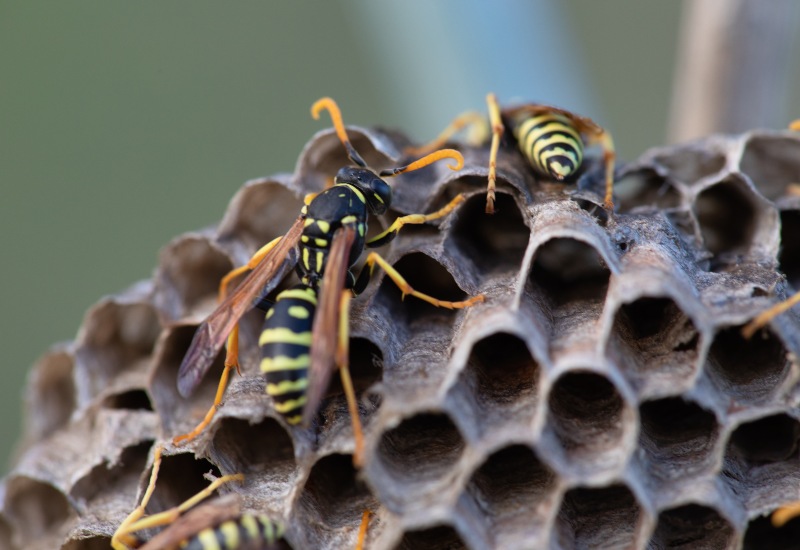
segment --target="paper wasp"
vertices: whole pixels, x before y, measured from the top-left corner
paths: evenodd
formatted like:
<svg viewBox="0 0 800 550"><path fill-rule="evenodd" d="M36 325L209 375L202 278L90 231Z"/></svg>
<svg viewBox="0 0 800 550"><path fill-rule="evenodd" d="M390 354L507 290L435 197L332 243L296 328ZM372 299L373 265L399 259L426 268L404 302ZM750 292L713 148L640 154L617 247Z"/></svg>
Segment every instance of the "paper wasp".
<svg viewBox="0 0 800 550"><path fill-rule="evenodd" d="M582 164L584 145L599 144L603 150L603 158L605 166L605 185L604 208L613 211L613 186L615 151L611 135L589 118L580 116L566 110L544 104L527 104L501 109L494 94L490 93L487 97L491 141L486 210L489 215L494 213L496 178L496 164L499 147L506 128L511 130L511 141L516 141L520 151L532 167L539 175L558 181L568 181L576 175ZM459 116L432 142L422 147L410 149L418 154L441 147L451 136L466 126L472 124L486 125L485 119L477 113L469 112Z"/></svg>
<svg viewBox="0 0 800 550"><path fill-rule="evenodd" d="M283 526L264 515L241 511L238 501L231 494L201 505L218 487L235 480L243 481L243 474L226 475L216 479L204 489L177 506L156 514L145 516L145 509L154 491L161 462L162 446L156 448L149 483L141 502L122 523L113 535L111 543L114 550L128 550L134 548L142 550L171 549L212 550L272 550L286 547L281 542L284 530ZM148 541L144 541L136 534L144 530L164 526L164 530L154 536Z"/></svg>
<svg viewBox="0 0 800 550"><path fill-rule="evenodd" d="M286 234L262 247L247 264L230 272L220 283L220 305L199 327L177 375L179 392L186 397L195 388L227 339L225 366L214 403L205 418L191 433L174 438L175 443L193 439L206 427L222 399L230 369L238 366L238 321L260 296L272 291L294 266L301 283L280 293L268 311L259 342L262 354L261 369L266 378L266 391L273 397L275 408L290 424L309 423L316 413L333 371L338 365L352 420L355 442L354 463L361 464L363 446L361 428L355 396L348 369L349 305L351 298L365 289L377 264L405 295L409 294L439 307L454 309L467 307L484 300L482 294L459 302L443 301L414 290L390 264L375 252L369 252L358 278L351 271L365 248L379 247L391 241L405 224L420 224L441 218L453 211L465 198L460 194L438 211L426 215L412 214L397 218L387 230L372 238L366 238L368 216L383 214L391 205L392 189L383 178L419 169L441 159L452 159L458 162L449 168L457 170L463 166L463 157L456 150L439 150L405 166L376 172L369 168L349 141L338 107L331 98L322 98L311 107L312 115L316 120L323 109L329 112L337 135L354 165L339 169L331 187L307 197L301 213ZM246 271L252 271L233 293L228 293L231 282Z"/></svg>

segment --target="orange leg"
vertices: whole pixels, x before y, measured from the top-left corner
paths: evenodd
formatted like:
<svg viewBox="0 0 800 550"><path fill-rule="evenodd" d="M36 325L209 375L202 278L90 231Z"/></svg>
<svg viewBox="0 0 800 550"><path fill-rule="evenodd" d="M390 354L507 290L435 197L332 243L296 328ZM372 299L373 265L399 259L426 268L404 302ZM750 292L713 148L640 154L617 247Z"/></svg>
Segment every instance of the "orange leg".
<svg viewBox="0 0 800 550"><path fill-rule="evenodd" d="M365 510L362 515L362 518L359 530L357 542L356 546L356 550L363 550L369 523L371 513L369 510Z"/></svg>
<svg viewBox="0 0 800 550"><path fill-rule="evenodd" d="M443 147L456 133L469 126L478 126L485 125L485 121L482 115L474 111L469 111L459 115L441 132L439 136L430 142L419 147L409 147L405 149L405 153L411 155L422 155Z"/></svg>
<svg viewBox="0 0 800 550"><path fill-rule="evenodd" d="M751 338L758 330L762 328L774 318L788 310L800 302L800 292L798 292L788 299L775 305L761 313L742 329L742 335L746 338Z"/></svg>
<svg viewBox="0 0 800 550"><path fill-rule="evenodd" d="M353 461L355 467L360 469L363 464L364 442L362 425L360 419L356 397L349 369L349 310L352 292L344 291L341 297L338 341L336 353L336 361L347 401L353 429L355 447Z"/></svg>

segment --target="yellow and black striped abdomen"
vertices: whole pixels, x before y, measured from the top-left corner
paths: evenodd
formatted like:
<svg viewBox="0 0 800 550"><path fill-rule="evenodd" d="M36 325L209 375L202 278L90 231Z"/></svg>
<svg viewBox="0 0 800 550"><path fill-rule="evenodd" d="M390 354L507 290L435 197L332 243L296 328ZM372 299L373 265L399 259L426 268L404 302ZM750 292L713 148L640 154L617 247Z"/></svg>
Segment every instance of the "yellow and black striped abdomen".
<svg viewBox="0 0 800 550"><path fill-rule="evenodd" d="M226 521L216 526L204 529L180 545L180 548L187 550L228 550L263 549L278 548L278 541L283 534L283 528L265 516L247 513L235 519Z"/></svg>
<svg viewBox="0 0 800 550"><path fill-rule="evenodd" d="M259 341L262 356L261 369L266 378L266 391L273 398L276 410L292 425L301 422L308 384L308 371L310 364L310 353L312 326L317 303L317 295L314 288L301 284L278 294L275 304L267 313Z"/></svg>
<svg viewBox="0 0 800 550"><path fill-rule="evenodd" d="M518 142L521 151L537 171L558 181L566 180L579 169L583 159L583 144L580 134L570 119L563 115L552 112L533 116L529 114L519 117L512 121L513 133Z"/></svg>

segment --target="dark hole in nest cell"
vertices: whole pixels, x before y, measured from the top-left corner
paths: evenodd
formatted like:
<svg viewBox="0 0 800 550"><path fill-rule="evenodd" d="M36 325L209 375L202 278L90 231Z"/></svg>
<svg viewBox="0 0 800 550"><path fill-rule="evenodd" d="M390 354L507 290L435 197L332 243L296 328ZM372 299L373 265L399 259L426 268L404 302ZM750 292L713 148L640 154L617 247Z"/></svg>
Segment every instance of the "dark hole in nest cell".
<svg viewBox="0 0 800 550"><path fill-rule="evenodd" d="M524 222L522 215L512 196L506 193L497 193L495 203L496 211L494 215L485 214L486 199L484 194L473 195L458 211L458 218L451 230L451 235L457 248L467 254L481 271L488 272L512 268L519 269L530 235L530 230Z"/></svg>
<svg viewBox="0 0 800 550"><path fill-rule="evenodd" d="M147 466L148 456L154 441L146 441L124 449L117 462L112 466L107 461L93 467L90 472L78 480L70 490L69 497L80 501L91 501L97 497L106 498L110 495L116 495L134 490L138 485L142 472Z"/></svg>
<svg viewBox="0 0 800 550"><path fill-rule="evenodd" d="M711 186L698 195L694 205L694 209L705 245L709 251L716 255L725 254L746 254L750 246L756 227L756 209L752 192L733 182L727 181Z"/></svg>
<svg viewBox="0 0 800 550"><path fill-rule="evenodd" d="M539 374L539 366L531 355L525 342L510 333L496 333L477 342L472 349L465 372L473 380L478 399L490 406L492 404L507 405L523 400L534 408Z"/></svg>
<svg viewBox="0 0 800 550"><path fill-rule="evenodd" d="M681 195L668 180L649 170L645 170L629 174L614 183L614 190L615 202L620 212L627 212L638 207L652 207L661 210L679 207L681 200Z"/></svg>
<svg viewBox="0 0 800 550"><path fill-rule="evenodd" d="M199 492L210 484L209 480L205 479L204 475L208 473L216 477L220 477L220 471L209 461L203 459L197 460L193 454L183 453L178 455L164 456L160 467L155 489L146 510L148 514L157 513L178 505Z"/></svg>
<svg viewBox="0 0 800 550"><path fill-rule="evenodd" d="M146 390L142 389L136 389L108 396L101 405L105 408L112 409L140 410L151 411L153 410L152 404Z"/></svg>
<svg viewBox="0 0 800 550"><path fill-rule="evenodd" d="M213 457L229 471L247 473L254 472L275 471L288 472L295 467L293 440L279 422L271 418L266 418L259 423L252 425L246 420L234 418L224 418L214 436L211 452Z"/></svg>
<svg viewBox="0 0 800 550"><path fill-rule="evenodd" d="M749 521L744 537L742 550L761 550L765 549L776 550L797 550L800 537L800 518L796 518L780 527L773 526L769 515L755 518Z"/></svg>
<svg viewBox="0 0 800 550"><path fill-rule="evenodd" d="M777 337L769 330L749 339L742 337L740 325L723 329L716 334L708 356L709 372L725 391L739 402L753 402L765 397L778 387L787 373L788 365L785 348Z"/></svg>
<svg viewBox="0 0 800 550"><path fill-rule="evenodd" d="M573 488L565 494L558 518L559 537L564 548L626 548L634 546L642 510L631 492L624 484L600 488Z"/></svg>
<svg viewBox="0 0 800 550"><path fill-rule="evenodd" d="M24 541L31 541L45 533L59 526L68 519L72 511L65 495L52 485L33 479L25 477L14 477L7 481L6 488L6 497L4 513L14 520Z"/></svg>
<svg viewBox="0 0 800 550"><path fill-rule="evenodd" d="M780 269L787 277L788 281L794 289L800 290L800 210L785 210L780 213L781 229L781 245L778 260Z"/></svg>
<svg viewBox="0 0 800 550"><path fill-rule="evenodd" d="M439 413L423 413L405 420L398 426L384 433L381 437L378 447L378 455L391 475L400 481L409 482L429 480L439 478L457 462L463 452L465 444L456 426L447 415Z"/></svg>
<svg viewBox="0 0 800 550"><path fill-rule="evenodd" d="M348 365L354 388L357 393L365 391L374 384L380 381L382 377L383 355L379 347L366 338L350 338L349 349L349 361ZM343 395L344 391L341 382L341 377L336 373L331 379L328 395Z"/></svg>
<svg viewBox="0 0 800 550"><path fill-rule="evenodd" d="M177 297L180 301L180 306L184 313L206 301L215 302L217 297L220 281L233 267L229 258L219 250L212 246L208 239L197 237L187 237L171 246L162 253L161 267L157 277L165 279L165 285L177 292Z"/></svg>
<svg viewBox="0 0 800 550"><path fill-rule="evenodd" d="M524 445L513 445L495 452L474 472L468 487L476 493L479 500L488 504L492 516L515 515L526 509L527 522L536 506L547 497L555 485L555 474L541 462L530 448Z"/></svg>
<svg viewBox="0 0 800 550"><path fill-rule="evenodd" d="M748 175L764 196L773 201L785 194L788 185L797 182L800 171L800 144L796 138L784 136L754 136L747 143L741 158L740 167L741 171Z"/></svg>
<svg viewBox="0 0 800 550"><path fill-rule="evenodd" d="M439 525L428 529L413 531L409 531L405 533L396 550L458 550L467 548L465 544L454 528L448 525Z"/></svg>
<svg viewBox="0 0 800 550"><path fill-rule="evenodd" d="M357 473L352 462L352 455L334 454L323 457L313 467L300 498L301 505L308 513L318 517L328 525L335 528L359 524L364 510L371 497L366 485L357 478Z"/></svg>
<svg viewBox="0 0 800 550"><path fill-rule="evenodd" d="M640 446L653 459L651 469L658 470L665 464L671 468L678 463L698 467L706 464L711 458L719 431L719 427L713 413L709 412L695 403L687 401L680 397L671 397L643 403L640 407L641 430L640 435Z"/></svg>
<svg viewBox="0 0 800 550"><path fill-rule="evenodd" d="M557 380L551 391L548 402L553 429L565 450L569 453L576 453L585 458L615 447L618 443L623 431L621 418L624 406L622 399L613 384L602 375L586 371L566 373Z"/></svg>
<svg viewBox="0 0 800 550"><path fill-rule="evenodd" d="M660 548L729 548L734 536L734 528L716 510L702 505L694 504L689 504L661 512L658 517L658 522L649 547Z"/></svg>
<svg viewBox="0 0 800 550"><path fill-rule="evenodd" d="M405 255L393 266L414 289L439 300L450 301L460 301L467 298L466 293L459 288L452 276L444 266L429 256L420 252L414 252ZM409 322L432 317L443 318L450 318L455 314L456 310L437 307L413 296L407 296L403 299L398 286L385 275L378 292L389 305L390 311L399 313L401 317Z"/></svg>
<svg viewBox="0 0 800 550"><path fill-rule="evenodd" d="M753 463L776 462L784 461L796 453L800 432L800 424L798 420L785 414L776 414L750 422L744 423L737 427L731 436L729 441L728 452L737 454L749 462Z"/></svg>
<svg viewBox="0 0 800 550"><path fill-rule="evenodd" d="M553 304L558 307L570 302L581 300L599 302L605 298L610 276L610 272L598 252L589 244L570 238L554 238L541 245L536 252L530 278L540 287Z"/></svg>

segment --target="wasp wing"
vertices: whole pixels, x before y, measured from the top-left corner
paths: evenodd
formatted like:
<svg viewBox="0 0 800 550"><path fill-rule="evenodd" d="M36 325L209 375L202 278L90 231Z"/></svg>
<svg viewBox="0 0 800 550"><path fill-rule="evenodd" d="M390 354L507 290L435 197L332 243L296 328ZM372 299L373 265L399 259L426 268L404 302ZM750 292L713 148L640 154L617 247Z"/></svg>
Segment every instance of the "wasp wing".
<svg viewBox="0 0 800 550"><path fill-rule="evenodd" d="M300 216L277 244L237 287L198 328L187 353L184 357L179 370L177 385L180 394L185 397L191 394L215 359L230 333L239 320L254 304L254 299L273 290L297 263L297 253L295 248L303 229L305 217Z"/></svg>
<svg viewBox="0 0 800 550"><path fill-rule="evenodd" d="M348 262L352 245L355 239L355 228L350 225L345 225L334 234L323 277L320 300L314 320L312 331L311 360L309 376L309 385L306 393L307 399L303 414L303 424L308 425L317 411L320 402L327 388L331 375L336 367L335 359L340 331L340 313L341 295L344 288L349 266Z"/></svg>

